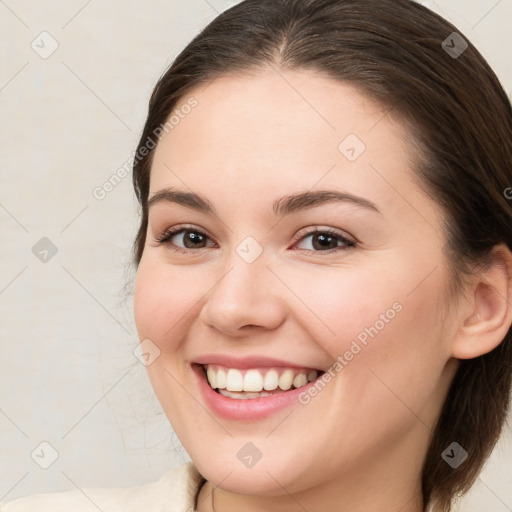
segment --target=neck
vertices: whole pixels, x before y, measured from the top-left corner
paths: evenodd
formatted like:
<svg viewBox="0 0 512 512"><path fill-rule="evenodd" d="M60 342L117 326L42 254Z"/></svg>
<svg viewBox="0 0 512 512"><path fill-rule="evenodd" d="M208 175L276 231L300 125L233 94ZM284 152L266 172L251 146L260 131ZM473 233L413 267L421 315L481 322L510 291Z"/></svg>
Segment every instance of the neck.
<svg viewBox="0 0 512 512"><path fill-rule="evenodd" d="M328 510L335 510L339 512L383 512L381 510L407 512L425 512L420 489L397 493L390 495L388 490L379 486L381 493L376 493L376 487L358 496L353 492L349 495L344 492L340 486L336 484L336 493L328 492L324 493L325 486L321 489L311 489L309 493L298 493L275 497L249 496L233 494L214 487L210 485L209 493L210 497L205 508L198 508L197 512L237 512L242 509L246 512L297 512L301 511L316 512L322 512ZM388 492L387 496L381 492Z"/></svg>
<svg viewBox="0 0 512 512"><path fill-rule="evenodd" d="M381 510L407 512L424 512L421 488L421 472L424 453L418 454L418 438L412 435L408 441L402 439L401 445L406 448L397 452L396 447L390 447L386 453L381 452L371 457L357 468L351 467L349 472L341 470L332 473L329 480L299 492L290 492L282 486L275 484L279 487L280 495L244 495L226 491L207 482L198 496L197 512L237 512L241 510L245 512L298 512L306 510L310 512L321 512L334 509L338 512L383 512ZM273 480L278 482L274 475Z"/></svg>

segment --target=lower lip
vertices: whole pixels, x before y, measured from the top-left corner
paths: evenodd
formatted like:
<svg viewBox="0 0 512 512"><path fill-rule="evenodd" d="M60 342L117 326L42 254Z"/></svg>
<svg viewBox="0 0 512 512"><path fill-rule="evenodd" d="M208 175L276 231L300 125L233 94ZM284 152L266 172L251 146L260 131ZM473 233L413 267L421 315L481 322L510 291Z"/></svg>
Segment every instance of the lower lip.
<svg viewBox="0 0 512 512"><path fill-rule="evenodd" d="M192 368L197 378L201 392L210 410L216 415L223 418L231 420L245 420L252 421L266 418L277 412L297 403L299 395L315 384L315 380L300 388L277 394L259 398L249 399L235 399L221 395L212 389L207 380L202 365L193 364Z"/></svg>

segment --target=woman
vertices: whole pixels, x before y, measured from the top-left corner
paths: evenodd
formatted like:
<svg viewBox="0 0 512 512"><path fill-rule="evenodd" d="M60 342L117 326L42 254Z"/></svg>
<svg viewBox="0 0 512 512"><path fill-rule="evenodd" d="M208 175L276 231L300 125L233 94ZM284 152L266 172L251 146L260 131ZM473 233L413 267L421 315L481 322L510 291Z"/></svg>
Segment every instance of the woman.
<svg viewBox="0 0 512 512"><path fill-rule="evenodd" d="M498 439L507 413L511 386L512 260L511 202L512 112L509 100L486 61L457 29L425 8L408 0L246 0L218 17L184 49L156 86L134 164L133 183L143 212L133 251L136 266L135 319L152 386L192 462L168 473L159 482L133 489L75 491L20 499L4 506L2 512L32 510L265 511L449 511L455 498L469 489Z"/></svg>

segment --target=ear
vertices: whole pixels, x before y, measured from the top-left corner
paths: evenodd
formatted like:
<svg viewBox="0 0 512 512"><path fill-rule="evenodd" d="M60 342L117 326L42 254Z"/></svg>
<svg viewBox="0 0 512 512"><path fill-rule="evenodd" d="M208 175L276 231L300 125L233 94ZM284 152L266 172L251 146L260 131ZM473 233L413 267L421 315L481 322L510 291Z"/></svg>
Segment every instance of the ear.
<svg viewBox="0 0 512 512"><path fill-rule="evenodd" d="M475 358L491 351L503 341L512 324L512 253L503 243L493 249L492 262L487 269L483 270L476 274L468 293L469 299L461 309L460 324L452 344L452 356L461 359L468 359Z"/></svg>

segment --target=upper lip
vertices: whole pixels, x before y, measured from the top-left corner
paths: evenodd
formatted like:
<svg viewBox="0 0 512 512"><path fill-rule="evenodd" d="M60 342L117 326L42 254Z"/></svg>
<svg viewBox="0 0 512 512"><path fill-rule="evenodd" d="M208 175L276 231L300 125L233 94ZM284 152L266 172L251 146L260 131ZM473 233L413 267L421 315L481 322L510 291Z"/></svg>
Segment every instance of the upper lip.
<svg viewBox="0 0 512 512"><path fill-rule="evenodd" d="M217 364L227 368L246 369L262 367L273 367L298 368L318 369L317 367L306 364L301 364L297 362L292 362L279 359L256 355L255 356L237 357L220 354L207 354L199 357L193 362L200 365Z"/></svg>

